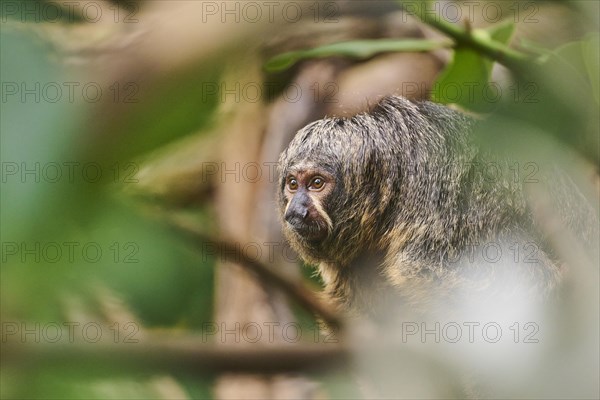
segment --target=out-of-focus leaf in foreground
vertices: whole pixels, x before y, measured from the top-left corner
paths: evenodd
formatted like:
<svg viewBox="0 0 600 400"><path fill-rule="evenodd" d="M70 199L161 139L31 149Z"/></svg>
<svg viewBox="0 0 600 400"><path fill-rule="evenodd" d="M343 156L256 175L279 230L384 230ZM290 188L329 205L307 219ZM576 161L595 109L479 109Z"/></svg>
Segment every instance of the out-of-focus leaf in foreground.
<svg viewBox="0 0 600 400"><path fill-rule="evenodd" d="M81 181L82 166L75 165L67 150L72 143L83 116L81 105L69 101L68 90L63 83L70 81L56 65L50 62L46 51L21 34L3 30L0 40L2 96L0 125L1 139L2 181L1 201L2 205L2 241L19 239L32 230L45 231L57 224L73 205L70 197L64 195L73 191L73 180ZM73 178L64 174L73 171Z"/></svg>
<svg viewBox="0 0 600 400"><path fill-rule="evenodd" d="M80 329L90 323L99 328L102 340L114 340L115 324L130 323L139 333L149 326L196 327L211 318L212 302L212 259L199 257L197 251L175 239L170 230L141 213L139 204L128 202L119 194L124 185L136 185L136 179L128 174L134 169L118 170L129 164L112 164L114 154L126 155L146 150L172 139L168 132L173 127L180 134L193 130L202 118L192 114L201 107L208 116L208 109L194 103L179 115L172 110L169 121L158 127L159 111L146 108L156 119L138 128L139 147L133 142L131 151L119 148L125 143L117 140L103 142L104 147L91 157L81 151L91 148L93 128L88 123L94 104L94 112L105 109L78 96L82 83L94 81L90 77L74 75L63 66L53 63L47 51L34 43L31 37L2 29L0 78L2 82L1 150L2 172L1 208L2 228L1 310L4 340L16 341L21 344L65 342L71 337L80 342L87 339ZM152 397L154 392L140 383L115 381L100 382L92 376L100 372L112 379L115 371L96 371L93 366L79 371L38 368L18 360L13 364L3 366L0 376L2 383L2 397L105 398L107 388L117 397ZM192 90L181 83L163 89L185 101ZM142 140L145 127L154 136L147 141ZM74 85L75 95L71 98L66 83ZM122 121L117 114L103 116ZM73 337L67 331L68 325L74 327ZM155 99L144 104L157 105L159 100Z"/></svg>

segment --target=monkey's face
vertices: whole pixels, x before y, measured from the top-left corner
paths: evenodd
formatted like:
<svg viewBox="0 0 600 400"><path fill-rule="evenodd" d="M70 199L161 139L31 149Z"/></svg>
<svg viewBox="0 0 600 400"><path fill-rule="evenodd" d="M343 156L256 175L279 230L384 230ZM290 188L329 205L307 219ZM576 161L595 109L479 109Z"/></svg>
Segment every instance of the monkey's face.
<svg viewBox="0 0 600 400"><path fill-rule="evenodd" d="M333 176L324 171L313 168L293 168L284 178L282 192L285 208L282 213L286 230L308 244L316 245L324 240L330 233L332 229L332 222L324 206L326 199L333 189L335 183Z"/></svg>
<svg viewBox="0 0 600 400"><path fill-rule="evenodd" d="M376 245L388 227L378 222L385 219L384 212L392 198L386 188L395 184L395 175L388 172L394 162L384 162L379 153L392 153L386 143L380 147L374 145L373 133L360 124L351 125L347 120L327 118L312 123L301 129L280 156L278 168L279 173L278 204L284 234L290 244L306 262L313 264L324 262L340 265L347 264L360 253ZM386 178L382 184L380 176Z"/></svg>

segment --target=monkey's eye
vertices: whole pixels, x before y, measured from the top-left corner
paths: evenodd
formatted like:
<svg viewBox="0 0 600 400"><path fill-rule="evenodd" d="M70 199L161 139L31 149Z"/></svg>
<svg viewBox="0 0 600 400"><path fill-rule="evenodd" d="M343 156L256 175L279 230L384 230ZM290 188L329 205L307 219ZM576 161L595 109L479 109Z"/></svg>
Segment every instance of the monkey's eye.
<svg viewBox="0 0 600 400"><path fill-rule="evenodd" d="M325 183L325 182L324 178L318 176L314 178L313 178L309 187L312 190L317 190L317 191L322 189Z"/></svg>
<svg viewBox="0 0 600 400"><path fill-rule="evenodd" d="M298 182L294 177L288 179L288 188L290 191L294 191L298 189Z"/></svg>

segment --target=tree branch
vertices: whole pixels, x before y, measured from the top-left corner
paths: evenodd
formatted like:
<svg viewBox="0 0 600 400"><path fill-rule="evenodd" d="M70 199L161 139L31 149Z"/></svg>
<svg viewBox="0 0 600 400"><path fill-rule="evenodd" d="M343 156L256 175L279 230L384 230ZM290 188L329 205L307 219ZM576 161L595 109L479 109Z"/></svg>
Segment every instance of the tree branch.
<svg viewBox="0 0 600 400"><path fill-rule="evenodd" d="M227 240L213 238L198 229L195 225L181 219L172 216L165 219L167 224L171 227L180 235L197 244L208 244L224 257L244 267L257 274L263 281L278 287L304 307L318 315L328 324L333 327L338 329L342 327L342 321L330 306L320 301L315 292L299 280L292 280L263 263L245 254L234 242Z"/></svg>
<svg viewBox="0 0 600 400"><path fill-rule="evenodd" d="M417 6L411 3L410 11L401 0L400 3L402 8L417 16L421 21L438 30L450 37L460 46L466 46L472 48L518 73L522 72L532 60L530 57L503 44L480 35L476 35L472 29L463 29L456 25L446 21L440 16L434 13L427 11L425 1L420 2Z"/></svg>
<svg viewBox="0 0 600 400"><path fill-rule="evenodd" d="M24 343L10 340L2 344L1 360L3 365L9 365L15 368L67 368L71 367L91 373L102 374L150 372L181 373L187 374L233 372L268 373L320 371L347 364L350 352L343 346L336 344L309 344L266 346L214 346L199 338L163 337L156 337L142 340L138 343Z"/></svg>

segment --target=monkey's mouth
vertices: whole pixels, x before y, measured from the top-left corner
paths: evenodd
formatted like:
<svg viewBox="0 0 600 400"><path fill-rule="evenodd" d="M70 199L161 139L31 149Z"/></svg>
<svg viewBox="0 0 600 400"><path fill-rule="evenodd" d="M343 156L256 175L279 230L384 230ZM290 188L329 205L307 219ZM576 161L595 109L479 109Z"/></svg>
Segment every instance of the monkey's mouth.
<svg viewBox="0 0 600 400"><path fill-rule="evenodd" d="M318 224L308 224L302 221L298 220L294 220L287 223L293 231L301 237L306 240L311 242L324 240L327 235L327 228L323 227Z"/></svg>

